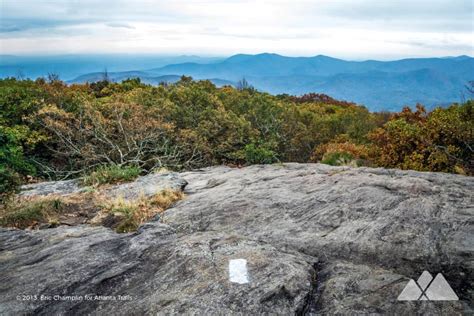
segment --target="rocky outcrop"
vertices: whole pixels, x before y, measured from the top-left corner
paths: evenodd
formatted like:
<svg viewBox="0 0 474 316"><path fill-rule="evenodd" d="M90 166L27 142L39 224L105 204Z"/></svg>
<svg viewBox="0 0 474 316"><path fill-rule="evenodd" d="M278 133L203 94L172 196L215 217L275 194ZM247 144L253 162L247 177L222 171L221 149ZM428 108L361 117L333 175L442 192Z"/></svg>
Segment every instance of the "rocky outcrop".
<svg viewBox="0 0 474 316"><path fill-rule="evenodd" d="M79 180L76 179L72 180L54 181L35 183L21 186L21 191L19 195L23 197L45 196L50 195L67 195L81 193L86 191L86 188L81 186Z"/></svg>
<svg viewBox="0 0 474 316"><path fill-rule="evenodd" d="M0 314L90 314L94 315L189 314L397 314L459 315L473 313L474 289L473 178L448 174L361 168L332 167L316 164L283 164L241 168L215 167L179 174L188 184L185 189L186 197L164 213L161 217L142 226L136 234L118 234L107 228L86 226L62 227L38 231L0 229ZM424 270L443 274L459 298L459 301L396 301L409 279L416 279ZM233 259L246 259L249 283L234 283L229 281L229 262Z"/></svg>
<svg viewBox="0 0 474 316"><path fill-rule="evenodd" d="M103 188L101 191L109 198L116 198L120 197L129 200L138 199L140 196L149 197L165 189L178 190L183 190L187 183L185 180L176 173L172 172L168 173L151 173L147 175L138 177L135 181L128 183L124 183ZM25 197L31 197L55 195L63 196L82 193L88 191L88 187L82 186L79 180L74 180L54 181L30 184L22 186L22 190L19 195Z"/></svg>
<svg viewBox="0 0 474 316"><path fill-rule="evenodd" d="M120 184L109 188L105 190L105 194L109 197L114 198L121 197L127 200L131 200L139 198L141 196L150 197L161 191L166 189L177 190L183 190L187 184L186 180L185 180L176 173L152 173L145 176L138 177L134 182Z"/></svg>

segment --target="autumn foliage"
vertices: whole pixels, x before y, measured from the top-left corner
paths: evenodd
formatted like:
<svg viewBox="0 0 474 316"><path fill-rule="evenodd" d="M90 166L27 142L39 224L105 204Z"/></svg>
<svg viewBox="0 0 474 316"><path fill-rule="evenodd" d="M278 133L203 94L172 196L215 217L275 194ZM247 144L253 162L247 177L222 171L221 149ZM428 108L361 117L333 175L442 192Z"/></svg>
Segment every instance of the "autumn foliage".
<svg viewBox="0 0 474 316"><path fill-rule="evenodd" d="M470 101L462 105L453 105L445 109L438 108L428 114L422 105L418 105L416 111L412 111L408 108L397 114L381 128L377 129L370 133L369 138L372 142L375 150L374 161L378 166L427 171L438 171L459 173L473 175L474 171L474 102Z"/></svg>
<svg viewBox="0 0 474 316"><path fill-rule="evenodd" d="M188 169L218 164L226 164L235 166L260 163L321 161L333 164L365 165L407 169L473 174L473 134L474 110L472 101L434 110L429 112L419 105L414 112L407 107L399 113L371 113L364 107L318 94L310 94L299 97L285 95L273 96L248 87L235 88L228 86L218 88L209 81L194 81L187 76L178 83L155 86L142 84L139 79L130 79L120 83L104 81L90 84L67 85L57 79L36 81L8 79L0 80L0 192L11 190L29 177L56 179L83 176L106 166L133 168L146 172L164 167L175 170Z"/></svg>

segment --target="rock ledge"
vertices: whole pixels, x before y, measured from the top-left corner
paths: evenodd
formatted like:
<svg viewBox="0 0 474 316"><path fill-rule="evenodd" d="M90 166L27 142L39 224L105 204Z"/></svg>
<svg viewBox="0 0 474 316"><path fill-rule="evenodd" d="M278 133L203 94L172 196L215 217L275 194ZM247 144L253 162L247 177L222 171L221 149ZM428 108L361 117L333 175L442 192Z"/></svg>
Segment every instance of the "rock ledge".
<svg viewBox="0 0 474 316"><path fill-rule="evenodd" d="M179 174L187 182L185 199L166 211L162 218L145 224L135 234L118 234L104 227L76 226L34 231L0 229L0 314L93 314L136 315L145 314L409 314L453 315L473 313L474 294L473 178L448 174L363 168L332 167L318 164L283 164L279 165L252 166L240 169L214 167ZM435 275L441 272L459 297L459 301L434 302L430 301L396 301L398 296L410 278L416 280L425 269ZM246 285L229 282L228 265L230 259L246 259L249 281ZM91 294L103 295L102 299L86 299Z"/></svg>

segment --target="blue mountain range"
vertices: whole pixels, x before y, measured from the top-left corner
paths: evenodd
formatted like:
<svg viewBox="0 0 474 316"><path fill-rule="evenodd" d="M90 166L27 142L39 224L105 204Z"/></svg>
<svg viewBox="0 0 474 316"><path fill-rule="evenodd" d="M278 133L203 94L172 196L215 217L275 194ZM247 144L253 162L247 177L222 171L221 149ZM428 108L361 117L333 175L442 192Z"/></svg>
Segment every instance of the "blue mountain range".
<svg viewBox="0 0 474 316"><path fill-rule="evenodd" d="M244 78L258 90L274 94L285 94L299 95L311 92L327 94L335 98L354 102L364 105L373 111L387 110L396 111L405 105L412 106L419 102L430 108L463 101L466 84L474 79L474 58L466 56L439 58L415 58L392 61L348 61L321 55L310 57L288 57L275 54L264 53L255 55L238 54L227 58L202 58L191 56L154 60L156 67L147 67L153 64L153 59L143 63L141 68L130 68L141 64L136 59L127 71L112 71L108 73L109 78L116 81L137 77L148 83L155 84L162 82L176 82L182 75L191 76L195 79L209 79L217 85L235 85ZM69 83L90 82L100 80L103 76L103 68L97 67L95 72L84 72L80 75L70 79ZM111 70L122 69L116 66L107 68ZM0 62L0 68L3 77L4 67ZM127 65L120 64L122 68Z"/></svg>

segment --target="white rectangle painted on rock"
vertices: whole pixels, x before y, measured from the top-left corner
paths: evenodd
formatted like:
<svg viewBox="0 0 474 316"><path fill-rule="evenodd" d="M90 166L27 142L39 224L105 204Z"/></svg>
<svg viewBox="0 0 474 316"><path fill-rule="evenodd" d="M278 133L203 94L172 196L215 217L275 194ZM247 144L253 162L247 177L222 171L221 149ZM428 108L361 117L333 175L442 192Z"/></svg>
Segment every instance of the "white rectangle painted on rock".
<svg viewBox="0 0 474 316"><path fill-rule="evenodd" d="M229 276L230 282L232 282L240 284L245 284L249 282L247 267L247 260L243 259L231 259L229 262Z"/></svg>

